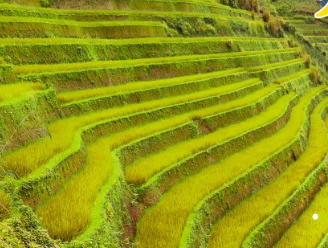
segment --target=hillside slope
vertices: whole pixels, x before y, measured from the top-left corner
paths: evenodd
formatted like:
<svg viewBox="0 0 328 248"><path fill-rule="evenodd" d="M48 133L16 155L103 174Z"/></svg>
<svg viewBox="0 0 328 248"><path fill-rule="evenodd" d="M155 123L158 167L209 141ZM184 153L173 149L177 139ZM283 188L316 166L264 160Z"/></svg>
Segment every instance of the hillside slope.
<svg viewBox="0 0 328 248"><path fill-rule="evenodd" d="M84 1L30 1L18 0L19 4L0 3L0 169L0 247L245 247L314 247L326 244L328 229L325 197L328 191L327 176L327 128L328 93L324 76L320 76L315 63L323 70L316 58L311 59L302 46L290 37L280 27L276 16L263 17L256 1L230 1L230 6L210 0ZM314 212L320 214L317 222L311 219Z"/></svg>

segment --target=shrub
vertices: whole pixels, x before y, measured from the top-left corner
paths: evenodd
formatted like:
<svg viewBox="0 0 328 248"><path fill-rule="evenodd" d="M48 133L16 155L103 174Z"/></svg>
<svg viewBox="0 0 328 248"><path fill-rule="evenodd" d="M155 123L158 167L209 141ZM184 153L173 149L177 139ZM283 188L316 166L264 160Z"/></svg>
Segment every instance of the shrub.
<svg viewBox="0 0 328 248"><path fill-rule="evenodd" d="M306 66L309 68L311 64L311 59L309 55L305 55L304 58Z"/></svg>
<svg viewBox="0 0 328 248"><path fill-rule="evenodd" d="M255 20L255 17L256 15L254 11L252 11L251 14L252 20Z"/></svg>
<svg viewBox="0 0 328 248"><path fill-rule="evenodd" d="M262 17L264 22L268 22L270 17L270 13L268 9L264 9L266 10L264 11Z"/></svg>
<svg viewBox="0 0 328 248"><path fill-rule="evenodd" d="M178 31L174 29L168 28L167 27L166 32L167 36L170 37L178 37L179 35Z"/></svg>
<svg viewBox="0 0 328 248"><path fill-rule="evenodd" d="M49 0L40 0L40 3L41 7L49 8L51 6L52 2Z"/></svg>
<svg viewBox="0 0 328 248"><path fill-rule="evenodd" d="M192 26L187 22L183 22L181 26L181 30L183 35L185 36L189 36L193 34L194 33L193 30Z"/></svg>
<svg viewBox="0 0 328 248"><path fill-rule="evenodd" d="M269 17L268 23L268 27L270 34L274 36L278 36L279 34L279 22L277 18L271 15Z"/></svg>
<svg viewBox="0 0 328 248"><path fill-rule="evenodd" d="M227 40L226 45L227 43L227 47L231 49L233 44L233 41L231 40Z"/></svg>
<svg viewBox="0 0 328 248"><path fill-rule="evenodd" d="M205 23L205 21L201 19L198 19L196 23L195 29L196 29L197 34L202 35L208 35L215 34L216 32L215 28L210 24Z"/></svg>
<svg viewBox="0 0 328 248"><path fill-rule="evenodd" d="M317 66L311 66L310 69L310 77L313 83L314 82L316 84L318 84L320 80L320 76L319 69Z"/></svg>

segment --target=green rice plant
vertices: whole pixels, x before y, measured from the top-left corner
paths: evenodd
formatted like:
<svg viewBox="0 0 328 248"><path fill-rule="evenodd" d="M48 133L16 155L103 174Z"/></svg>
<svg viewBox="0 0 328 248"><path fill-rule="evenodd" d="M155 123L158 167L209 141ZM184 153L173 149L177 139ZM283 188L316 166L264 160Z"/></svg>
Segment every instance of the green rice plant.
<svg viewBox="0 0 328 248"><path fill-rule="evenodd" d="M263 160L291 142L296 136L305 120L305 115L306 109L311 99L326 87L318 87L305 94L293 110L289 121L285 126L275 134L240 151L222 160L217 164L204 169L197 174L189 177L172 187L161 199L155 206L149 208L140 220L137 226L137 235L135 241L139 247L176 247L179 245L181 236L188 217L192 212L194 207L204 198L213 191L217 189L235 177L244 173L255 166ZM286 102L280 101L281 106L280 109L285 107ZM279 111L277 106L274 110L270 109L271 114L275 111Z"/></svg>
<svg viewBox="0 0 328 248"><path fill-rule="evenodd" d="M58 94L58 98L61 102L68 103L63 105L62 106L94 98L96 99L101 96L112 95L119 93L121 94L126 92L129 93L139 91L145 91L156 88L173 87L180 85L186 85L194 83L198 81L203 82L210 79L218 79L225 76L232 75L236 75L240 74L245 73L243 67L234 69L209 73L205 73L196 75L166 79L157 80L142 82L134 82L122 85L107 87L96 88L84 90L63 92Z"/></svg>
<svg viewBox="0 0 328 248"><path fill-rule="evenodd" d="M242 66L248 67L257 65L277 62L283 59L286 60L295 59L299 55L294 51L284 51L279 53L275 49L276 53L272 53L256 54L255 52L251 55L245 56L241 53L234 57L220 57L220 54L215 55L215 58L211 58L211 55L187 56L182 56L167 58L157 58L132 60L125 61L124 65L122 61L102 62L97 64L104 67L87 68L94 65L87 63L80 63L69 65L62 71L52 71L58 65L54 65L47 68L51 71L21 75L19 76L21 79L34 81L39 80L47 84L53 85L60 92L76 88L78 84L80 88L94 88L95 86L105 86L122 84L133 81L145 81L164 78L169 78L221 70L225 70ZM40 67L36 70L46 69ZM56 68L60 70L64 68Z"/></svg>
<svg viewBox="0 0 328 248"><path fill-rule="evenodd" d="M1 46L10 46L27 45L58 44L75 44L110 45L125 45L150 44L167 43L171 45L175 43L180 43L184 44L188 43L209 42L217 42L222 41L226 42L227 39L238 42L245 41L253 41L268 42L272 43L277 42L283 45L278 48L287 48L286 44L287 40L285 38L257 37L246 37L240 36L238 37L187 37L183 38L179 37L173 38L161 37L145 38L123 39L101 39L97 38L93 39L87 38L62 38L58 37L44 38L0 38Z"/></svg>
<svg viewBox="0 0 328 248"><path fill-rule="evenodd" d="M9 17L0 17L0 25L2 29L1 37L19 37L23 36L28 37L48 37L54 35L68 37L90 37L111 38L144 37L155 37L166 36L165 31L165 26L159 22L125 21L119 22L115 21L111 22L78 22L70 20L63 22L60 20L53 19L33 18Z"/></svg>
<svg viewBox="0 0 328 248"><path fill-rule="evenodd" d="M253 68L250 68L250 72L255 76L259 77L263 80L268 81L273 81L279 78L283 77L287 74L293 74L305 69L306 67L305 61L302 59L294 59L296 60L291 60L282 62L274 63L266 65Z"/></svg>
<svg viewBox="0 0 328 248"><path fill-rule="evenodd" d="M254 37L231 37L234 42L233 46L231 50L226 47L226 40L229 37L196 37L194 38L152 38L116 39L91 39L49 38L26 38L22 39L18 38L8 38L0 39L0 50L7 61L13 64L47 64L67 62L78 62L94 60L108 60L133 59L149 57L159 57L198 54L216 53L259 50L276 49L288 48L288 42L284 39L278 39Z"/></svg>
<svg viewBox="0 0 328 248"><path fill-rule="evenodd" d="M217 14L227 16L241 16L244 18L250 19L250 14L246 11L242 11L238 9L229 8L229 7L211 2L207 2L201 1L197 2L185 1L181 1L177 4L171 1L169 2L161 1L147 1L146 5L144 1L138 4L134 0L134 8L128 12L137 12L140 13L145 12L149 12L152 10L158 12L165 12L169 11L173 14L176 12L186 13L191 12L184 9L175 9L172 11L168 8L171 4L176 5L193 6L193 10L192 13L202 14L204 7L207 9L206 14L210 15L213 14ZM48 9L33 7L16 6L5 4L1 4L0 7L1 13L4 15L10 15L29 16L33 17L37 16L45 18L55 18L76 19L85 18L90 16L94 16L94 18L106 17L108 15L112 15L118 12L127 12L126 10L92 10L92 7L88 10L58 9ZM155 7L157 4L161 4L162 8L148 8L151 6ZM142 6L147 9L141 8L142 11L138 10Z"/></svg>
<svg viewBox="0 0 328 248"><path fill-rule="evenodd" d="M289 45L285 39L278 40L270 38L266 39L255 37L236 37L230 40L234 42L230 50L226 45L226 40L221 37L196 37L194 38L160 38L153 39L148 38L120 39L119 44L117 40L109 39L90 39L48 38L43 38L41 42L38 38L23 39L5 38L0 40L0 49L7 61L13 64L48 64L68 62L80 62L94 60L118 60L135 59L149 57L159 57L198 54L216 53L259 50L276 49L287 48Z"/></svg>
<svg viewBox="0 0 328 248"><path fill-rule="evenodd" d="M264 65L253 67L249 69L251 72L260 71L262 71L277 67L283 67L290 64L297 63L304 63L304 60L301 58L297 58L293 60L279 62L266 65Z"/></svg>
<svg viewBox="0 0 328 248"><path fill-rule="evenodd" d="M20 176L25 176L33 171L48 161L53 156L58 153L64 152L67 149L78 139L80 131L79 130L84 126L107 119L122 117L133 113L147 111L158 108L160 109L166 106L192 101L212 96L213 97L222 94L235 91L241 88L261 84L258 79L251 79L243 82L225 86L198 92L184 96L178 96L170 98L159 99L154 101L147 102L140 104L133 104L112 109L95 112L85 115L68 118L56 121L48 126L49 136L35 142L21 149L15 150L14 152L7 154L1 158L5 169L14 171ZM33 157L29 156L34 153Z"/></svg>
<svg viewBox="0 0 328 248"><path fill-rule="evenodd" d="M286 49L275 49L258 51L242 52L229 53L217 54L193 55L187 56L178 56L166 58L159 58L141 59L135 60L113 61L93 61L81 63L56 64L48 65L47 64L41 65L34 65L14 66L14 72L20 74L26 74L48 72L63 72L67 71L86 70L99 68L114 67L130 67L138 65L144 65L149 63L153 64L166 63L170 62L170 63L186 61L218 59L219 58L230 58L252 56L252 55L258 57L261 55L278 54L290 53L293 54L300 50L298 48L290 48Z"/></svg>
<svg viewBox="0 0 328 248"><path fill-rule="evenodd" d="M123 21L127 20L131 21L135 20L150 21L160 21L164 19L176 18L178 17L187 20L190 18L209 18L213 19L236 20L245 21L243 22L257 21L249 18L251 16L245 16L241 17L235 16L232 17L229 12L226 11L219 14L211 13L189 12L179 11L170 12L164 11L156 11L120 10L102 11L92 10L94 11L86 10L60 10L60 12L41 12L37 11L33 8L29 8L27 11L15 10L8 11L0 6L0 13L6 16L30 17L34 18L37 17L47 19L52 19L56 20L61 19L65 20L86 21L92 22L101 21Z"/></svg>
<svg viewBox="0 0 328 248"><path fill-rule="evenodd" d="M321 162L324 158L327 152L328 144L325 126L321 118L322 110L327 107L328 99L324 99L314 110L310 117L310 127L308 141L308 145L302 155L292 164L283 171L280 176L271 183L257 192L249 198L239 204L239 205L229 212L221 219L217 223L213 228L210 237L208 247L240 247L243 241L247 236L262 220L270 215L299 185ZM281 247L291 247L289 244Z"/></svg>
<svg viewBox="0 0 328 248"><path fill-rule="evenodd" d="M310 70L308 69L303 69L305 70L300 70L299 72L292 74L290 74L284 77L278 79L274 81L275 84L279 84L280 85L286 82L293 80L293 79L301 77L305 75L309 75Z"/></svg>
<svg viewBox="0 0 328 248"><path fill-rule="evenodd" d="M279 78L273 82L276 84L279 84L280 85L284 83L294 79L297 78L298 78L305 75L309 75L310 71L309 69L306 69L302 70L296 73L287 75L287 76L280 78Z"/></svg>
<svg viewBox="0 0 328 248"><path fill-rule="evenodd" d="M63 23L61 20L52 19L36 18L32 18L16 17L18 16L12 17L6 17L2 16L1 18L0 16L0 22L3 23L44 23L56 25L61 25L87 27L91 27L122 26L156 26L163 27L163 25L159 22L152 22L134 21L128 22L130 21L122 22L79 22L71 20L68 20Z"/></svg>
<svg viewBox="0 0 328 248"><path fill-rule="evenodd" d="M33 94L34 91L40 90L44 90L45 88L44 84L38 83L16 83L14 84L1 84L0 86L0 90L1 94L0 95L0 104L3 102L14 99L22 95L29 94L29 93Z"/></svg>
<svg viewBox="0 0 328 248"><path fill-rule="evenodd" d="M107 108L124 104L154 100L159 98L170 97L177 95L184 95L204 89L215 88L222 85L231 84L235 82L244 80L249 77L241 67L240 69L236 69L211 73L200 74L196 75L159 80L142 82L133 82L128 84L109 87L98 88L86 90L82 90L78 92L71 92L59 94L58 99L62 100L63 95L72 99L72 97L76 97L77 101L73 101L61 105L64 114L69 114L80 113L94 109ZM81 101L77 99L81 97Z"/></svg>

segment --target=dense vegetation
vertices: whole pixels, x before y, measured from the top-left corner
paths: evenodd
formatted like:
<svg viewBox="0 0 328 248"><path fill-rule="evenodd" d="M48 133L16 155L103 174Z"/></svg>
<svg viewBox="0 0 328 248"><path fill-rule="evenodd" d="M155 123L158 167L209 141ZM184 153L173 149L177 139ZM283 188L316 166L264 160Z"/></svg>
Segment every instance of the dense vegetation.
<svg viewBox="0 0 328 248"><path fill-rule="evenodd" d="M328 45L326 20L314 21L313 14L319 6L309 1L225 0L96 0L24 0L2 1L0 6L0 247L232 247L327 247L328 243L328 175L327 152L328 102L326 49ZM320 216L318 220L311 219L314 212Z"/></svg>

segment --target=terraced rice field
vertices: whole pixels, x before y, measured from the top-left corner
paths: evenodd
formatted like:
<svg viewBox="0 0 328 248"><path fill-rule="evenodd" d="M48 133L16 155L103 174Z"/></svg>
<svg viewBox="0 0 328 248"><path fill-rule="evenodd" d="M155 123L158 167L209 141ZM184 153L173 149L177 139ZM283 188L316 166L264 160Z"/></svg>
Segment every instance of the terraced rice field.
<svg viewBox="0 0 328 248"><path fill-rule="evenodd" d="M113 1L110 10L95 10L59 9L0 4L0 158L0 247L199 247L325 247L328 242L327 206L327 134L328 90L326 85L313 79L313 71L302 48L284 37L272 37L260 15L206 0L152 0L144 1L134 0L126 3ZM314 212L320 216L317 222L311 218ZM60 7L61 3L55 1L52 7ZM315 30L304 25L309 34Z"/></svg>

